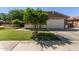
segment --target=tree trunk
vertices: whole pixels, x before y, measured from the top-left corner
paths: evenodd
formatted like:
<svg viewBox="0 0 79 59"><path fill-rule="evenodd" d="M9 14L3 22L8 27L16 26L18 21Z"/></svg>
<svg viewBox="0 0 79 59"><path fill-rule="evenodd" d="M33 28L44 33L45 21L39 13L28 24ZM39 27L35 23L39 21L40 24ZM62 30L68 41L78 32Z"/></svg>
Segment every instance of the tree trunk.
<svg viewBox="0 0 79 59"><path fill-rule="evenodd" d="M36 40L36 39L38 35L38 25L36 24L33 25L34 30L33 35L34 40Z"/></svg>
<svg viewBox="0 0 79 59"><path fill-rule="evenodd" d="M39 26L40 31L42 27L40 23Z"/></svg>

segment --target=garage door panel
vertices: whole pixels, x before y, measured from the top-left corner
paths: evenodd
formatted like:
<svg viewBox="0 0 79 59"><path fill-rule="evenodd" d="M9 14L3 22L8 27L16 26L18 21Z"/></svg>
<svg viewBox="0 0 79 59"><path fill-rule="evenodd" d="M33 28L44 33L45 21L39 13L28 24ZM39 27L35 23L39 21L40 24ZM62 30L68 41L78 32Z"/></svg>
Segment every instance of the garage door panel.
<svg viewBox="0 0 79 59"><path fill-rule="evenodd" d="M64 19L54 19L56 20L52 19L49 19L47 22L47 28L64 28Z"/></svg>

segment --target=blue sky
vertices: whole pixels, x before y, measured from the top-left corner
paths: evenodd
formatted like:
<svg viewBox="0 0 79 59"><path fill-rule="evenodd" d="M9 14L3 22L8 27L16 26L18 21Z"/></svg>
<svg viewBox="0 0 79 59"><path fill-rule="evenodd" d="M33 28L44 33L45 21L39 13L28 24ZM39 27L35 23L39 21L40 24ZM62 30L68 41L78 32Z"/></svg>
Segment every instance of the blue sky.
<svg viewBox="0 0 79 59"><path fill-rule="evenodd" d="M79 7L40 7L42 10L47 11L56 11L60 13L62 13L69 16L79 16ZM7 13L11 10L16 9L26 9L26 7L0 7L0 13ZM35 6L35 8L33 7L35 10L36 8Z"/></svg>

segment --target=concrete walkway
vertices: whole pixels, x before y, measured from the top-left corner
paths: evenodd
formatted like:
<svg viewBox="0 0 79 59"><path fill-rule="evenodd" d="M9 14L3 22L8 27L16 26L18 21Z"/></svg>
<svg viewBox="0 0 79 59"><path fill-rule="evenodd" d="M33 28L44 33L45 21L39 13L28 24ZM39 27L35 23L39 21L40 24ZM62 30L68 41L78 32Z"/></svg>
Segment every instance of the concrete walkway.
<svg viewBox="0 0 79 59"><path fill-rule="evenodd" d="M0 44L0 51L79 51L79 41L72 41L73 43L72 44L58 45L49 46L47 47L43 47L38 44L36 43L38 42L31 41L33 42L27 41L20 41L22 42L16 41L8 41L10 42L1 41Z"/></svg>
<svg viewBox="0 0 79 59"><path fill-rule="evenodd" d="M11 51L21 42L18 41L0 41L0 51Z"/></svg>

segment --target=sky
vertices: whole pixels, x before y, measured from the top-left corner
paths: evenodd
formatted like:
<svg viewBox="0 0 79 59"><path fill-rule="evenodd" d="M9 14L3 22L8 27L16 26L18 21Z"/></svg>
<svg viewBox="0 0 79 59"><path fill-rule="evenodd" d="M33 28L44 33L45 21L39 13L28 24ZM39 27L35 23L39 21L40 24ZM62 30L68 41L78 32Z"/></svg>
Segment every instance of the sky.
<svg viewBox="0 0 79 59"><path fill-rule="evenodd" d="M79 16L79 7L39 7L41 9L45 11L55 11L69 16ZM11 10L18 9L26 9L28 7L0 7L0 13L7 13ZM38 8L38 7L31 7L35 9Z"/></svg>

